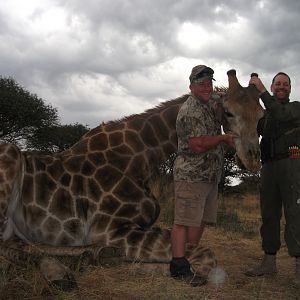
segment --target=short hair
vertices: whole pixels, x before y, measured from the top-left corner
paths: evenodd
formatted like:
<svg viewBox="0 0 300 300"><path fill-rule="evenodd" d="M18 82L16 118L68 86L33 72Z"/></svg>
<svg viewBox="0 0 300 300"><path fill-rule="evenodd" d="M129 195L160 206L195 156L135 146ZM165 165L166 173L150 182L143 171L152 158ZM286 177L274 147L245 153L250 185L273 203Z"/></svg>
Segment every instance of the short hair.
<svg viewBox="0 0 300 300"><path fill-rule="evenodd" d="M290 86L291 84L291 80L289 76L290 75L285 74L287 73L282 72L278 72L273 78L272 80L272 84L274 84L275 78L279 75L283 75L287 77L289 81Z"/></svg>

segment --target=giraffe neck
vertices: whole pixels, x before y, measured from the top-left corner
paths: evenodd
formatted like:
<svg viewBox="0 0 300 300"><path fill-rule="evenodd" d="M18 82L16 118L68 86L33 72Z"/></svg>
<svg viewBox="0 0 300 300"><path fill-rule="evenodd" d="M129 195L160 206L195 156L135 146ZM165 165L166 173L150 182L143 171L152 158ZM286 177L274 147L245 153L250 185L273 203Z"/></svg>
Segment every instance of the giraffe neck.
<svg viewBox="0 0 300 300"><path fill-rule="evenodd" d="M132 173L136 172L137 168L143 169L143 178L150 176L152 170L168 159L171 154L177 151L176 119L178 112L183 102L187 99L188 95L183 96L163 103L157 107L146 111L144 113L130 116L123 119L102 124L89 132L76 144L64 153L74 155L90 153L90 157L95 157L95 161L109 160L115 167L123 172ZM137 173L141 176L141 169Z"/></svg>

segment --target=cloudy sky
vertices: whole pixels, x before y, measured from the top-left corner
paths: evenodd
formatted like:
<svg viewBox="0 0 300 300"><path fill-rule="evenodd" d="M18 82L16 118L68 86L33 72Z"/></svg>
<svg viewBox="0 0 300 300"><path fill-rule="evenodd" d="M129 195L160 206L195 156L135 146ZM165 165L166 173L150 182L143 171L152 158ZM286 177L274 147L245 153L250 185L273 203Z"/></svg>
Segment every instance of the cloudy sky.
<svg viewBox="0 0 300 300"><path fill-rule="evenodd" d="M0 0L0 76L5 77L12 77L23 87L58 109L62 124L81 123L91 128L103 121L117 119L156 106L159 102L177 97L188 92L188 76L193 65L204 64L211 66L215 70L216 86L227 86L227 77L226 72L230 69L236 69L240 83L246 87L251 72L257 72L268 87L274 74L281 70L287 72L292 78L292 99L300 100L300 0L264 0L260 1L242 0L86 0Z"/></svg>

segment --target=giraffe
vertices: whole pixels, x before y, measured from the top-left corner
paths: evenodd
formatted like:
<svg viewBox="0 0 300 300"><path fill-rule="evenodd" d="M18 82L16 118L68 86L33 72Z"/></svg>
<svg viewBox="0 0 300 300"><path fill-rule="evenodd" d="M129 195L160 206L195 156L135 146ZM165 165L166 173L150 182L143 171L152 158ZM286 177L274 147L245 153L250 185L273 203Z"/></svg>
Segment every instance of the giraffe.
<svg viewBox="0 0 300 300"><path fill-rule="evenodd" d="M176 118L180 107L189 95L184 95L178 98L165 102L153 109L115 121L104 123L86 133L76 144L66 151L50 155L43 155L27 152L22 152L13 144L0 144L0 223L2 234L2 252L8 255L8 248L3 248L15 236L28 244L49 245L55 254L72 249L73 253L82 253L95 245L100 248L113 247L124 250L125 259L130 261L157 262L169 263L171 256L170 232L152 227L159 214L159 202L152 194L149 184L155 169L177 149ZM228 72L229 88L223 103L228 129L237 134L236 144L239 157L247 168L255 170L259 167L259 153L256 125L263 112L259 104L258 92L252 85L244 88L238 84L235 69ZM206 277L211 269L216 265L216 259L211 249L199 245L189 248L188 257L192 265L201 276Z"/></svg>

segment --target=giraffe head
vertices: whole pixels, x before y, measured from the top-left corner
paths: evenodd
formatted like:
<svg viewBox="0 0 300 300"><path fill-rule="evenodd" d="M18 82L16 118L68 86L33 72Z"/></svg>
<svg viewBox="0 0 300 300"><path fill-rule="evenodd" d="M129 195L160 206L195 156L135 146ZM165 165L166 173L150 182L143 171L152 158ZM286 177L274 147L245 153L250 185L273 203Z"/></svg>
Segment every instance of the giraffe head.
<svg viewBox="0 0 300 300"><path fill-rule="evenodd" d="M259 101L259 93L254 85L250 85L247 87L242 87L238 81L235 70L230 70L227 72L229 85L228 90L224 98L223 105L225 112L225 121L226 125L223 130L232 132L238 136L235 140L236 152L243 165L249 170L255 172L259 170L261 166L260 163L260 156L259 141L257 131L257 124L259 120L263 115L263 109Z"/></svg>

